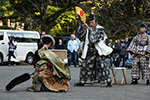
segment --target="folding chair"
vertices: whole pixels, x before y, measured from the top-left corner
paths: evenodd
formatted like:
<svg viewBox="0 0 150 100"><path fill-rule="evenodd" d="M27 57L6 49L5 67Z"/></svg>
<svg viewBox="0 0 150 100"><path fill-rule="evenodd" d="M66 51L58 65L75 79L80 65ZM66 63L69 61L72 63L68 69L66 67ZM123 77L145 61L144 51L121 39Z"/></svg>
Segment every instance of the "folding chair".
<svg viewBox="0 0 150 100"><path fill-rule="evenodd" d="M111 68L113 76L112 84L115 85L121 85L128 84L126 78L125 74L127 69L129 68L121 67L113 67L115 68ZM117 70L122 70L123 75L121 83L117 83L116 78Z"/></svg>

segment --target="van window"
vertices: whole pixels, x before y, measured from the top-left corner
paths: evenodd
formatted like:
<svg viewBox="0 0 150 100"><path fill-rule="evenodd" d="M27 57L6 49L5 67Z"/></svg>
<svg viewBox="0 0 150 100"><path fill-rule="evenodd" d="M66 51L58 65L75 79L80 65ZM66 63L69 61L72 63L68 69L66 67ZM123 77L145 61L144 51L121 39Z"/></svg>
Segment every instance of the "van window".
<svg viewBox="0 0 150 100"><path fill-rule="evenodd" d="M3 40L4 33L2 32L0 32L0 40Z"/></svg>
<svg viewBox="0 0 150 100"><path fill-rule="evenodd" d="M23 42L30 43L34 42L33 43L37 42L37 41L39 38L37 33L18 33L12 32L8 32L7 34L9 38L12 36L14 36L16 41L19 42Z"/></svg>

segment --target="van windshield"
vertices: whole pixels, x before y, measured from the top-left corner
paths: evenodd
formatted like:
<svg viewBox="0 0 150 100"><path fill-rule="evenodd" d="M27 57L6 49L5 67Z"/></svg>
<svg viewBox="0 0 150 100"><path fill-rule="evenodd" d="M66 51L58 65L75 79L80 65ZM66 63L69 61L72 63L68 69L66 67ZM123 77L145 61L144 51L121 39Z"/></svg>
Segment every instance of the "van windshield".
<svg viewBox="0 0 150 100"><path fill-rule="evenodd" d="M14 36L16 41L19 42L37 42L38 38L39 40L38 33L19 33L13 32L9 32L7 33L8 37L9 38L13 36Z"/></svg>

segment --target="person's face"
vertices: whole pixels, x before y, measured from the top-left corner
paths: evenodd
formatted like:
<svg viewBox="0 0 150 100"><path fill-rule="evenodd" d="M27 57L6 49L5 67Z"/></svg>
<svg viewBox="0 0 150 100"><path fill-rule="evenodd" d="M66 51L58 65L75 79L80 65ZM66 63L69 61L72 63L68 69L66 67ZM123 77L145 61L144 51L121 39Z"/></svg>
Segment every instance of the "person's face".
<svg viewBox="0 0 150 100"><path fill-rule="evenodd" d="M63 40L59 39L59 43L62 43L62 41Z"/></svg>
<svg viewBox="0 0 150 100"><path fill-rule="evenodd" d="M121 39L121 41L124 41L124 39Z"/></svg>
<svg viewBox="0 0 150 100"><path fill-rule="evenodd" d="M120 41L121 40L117 39L117 43L120 43Z"/></svg>
<svg viewBox="0 0 150 100"><path fill-rule="evenodd" d="M74 40L75 37L73 36L71 36L71 40Z"/></svg>
<svg viewBox="0 0 150 100"><path fill-rule="evenodd" d="M140 31L141 33L145 33L146 29L145 27L140 27Z"/></svg>
<svg viewBox="0 0 150 100"><path fill-rule="evenodd" d="M79 19L78 15L76 13L75 18L78 19Z"/></svg>
<svg viewBox="0 0 150 100"><path fill-rule="evenodd" d="M112 39L109 39L109 42L112 42Z"/></svg>
<svg viewBox="0 0 150 100"><path fill-rule="evenodd" d="M128 41L128 38L125 38L125 41Z"/></svg>
<svg viewBox="0 0 150 100"><path fill-rule="evenodd" d="M96 27L98 23L95 22L95 18L94 20L90 21L90 27L95 28L96 28Z"/></svg>

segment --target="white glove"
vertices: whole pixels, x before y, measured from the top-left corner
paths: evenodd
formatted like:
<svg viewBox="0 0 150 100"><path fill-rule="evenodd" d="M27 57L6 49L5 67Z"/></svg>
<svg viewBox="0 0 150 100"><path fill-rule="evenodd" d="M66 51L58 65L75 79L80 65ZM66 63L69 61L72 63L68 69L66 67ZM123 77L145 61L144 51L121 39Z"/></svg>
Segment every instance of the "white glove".
<svg viewBox="0 0 150 100"><path fill-rule="evenodd" d="M68 63L68 59L67 58L65 59L64 57L64 61L66 65Z"/></svg>

